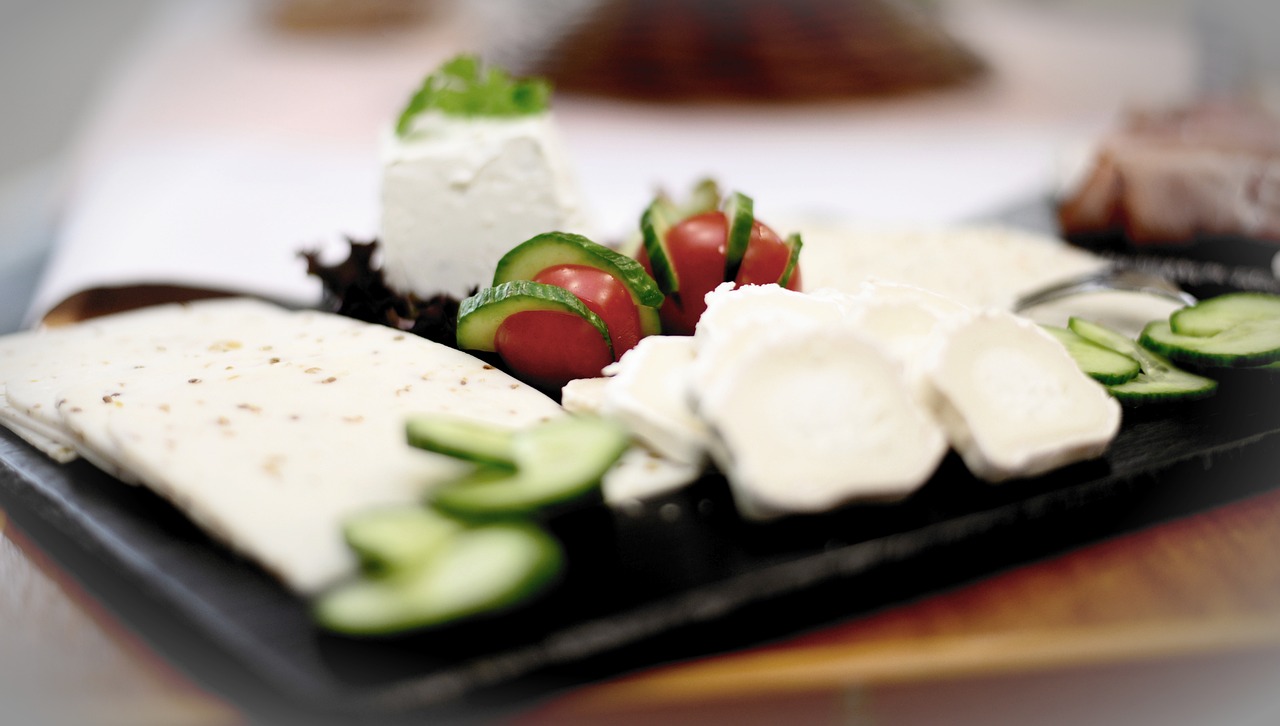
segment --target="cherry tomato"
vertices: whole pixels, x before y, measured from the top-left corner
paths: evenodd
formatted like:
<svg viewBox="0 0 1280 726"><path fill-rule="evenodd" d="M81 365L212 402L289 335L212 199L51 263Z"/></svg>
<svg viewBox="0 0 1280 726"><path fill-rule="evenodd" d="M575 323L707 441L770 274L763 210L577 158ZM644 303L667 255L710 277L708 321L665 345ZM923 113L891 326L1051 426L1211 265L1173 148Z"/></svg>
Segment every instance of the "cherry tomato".
<svg viewBox="0 0 1280 726"><path fill-rule="evenodd" d="M496 350L513 373L527 383L546 390L557 390L571 379L599 376L602 368L613 361L608 345L596 327L577 314L543 310L526 310L509 315L499 326L495 337Z"/></svg>
<svg viewBox="0 0 1280 726"><path fill-rule="evenodd" d="M755 222L748 248L745 253L735 281L739 285L777 283L790 259L791 250L786 244L773 230L759 222ZM800 270L797 266L787 284L787 288L793 290L801 289Z"/></svg>
<svg viewBox="0 0 1280 726"><path fill-rule="evenodd" d="M601 317L609 331L615 357L619 357L637 344L641 336L641 326L639 312L627 287L610 273L589 266L566 264L549 267L536 275L534 281L558 286L565 289L579 298L587 308Z"/></svg>
<svg viewBox="0 0 1280 726"><path fill-rule="evenodd" d="M725 281L727 220L723 212L713 211L688 217L670 229L666 238L667 247L679 284L678 295L669 295L660 310L664 334L692 334L706 306L705 295ZM753 223L752 234L735 282L739 284L775 284L781 276L789 259L790 250L772 229L757 221ZM642 250L638 258L646 270L652 275L652 266L646 253ZM800 276L797 268L787 286L791 289L800 289Z"/></svg>

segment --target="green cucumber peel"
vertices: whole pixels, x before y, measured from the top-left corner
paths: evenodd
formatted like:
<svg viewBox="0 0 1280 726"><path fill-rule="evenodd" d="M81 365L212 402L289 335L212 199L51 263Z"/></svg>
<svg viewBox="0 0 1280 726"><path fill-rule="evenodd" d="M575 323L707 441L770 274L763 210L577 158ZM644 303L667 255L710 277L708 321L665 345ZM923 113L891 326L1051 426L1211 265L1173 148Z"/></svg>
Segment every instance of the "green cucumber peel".
<svg viewBox="0 0 1280 726"><path fill-rule="evenodd" d="M530 516L546 508L577 501L599 490L600 480L629 446L629 437L625 429L611 420L594 416L579 415L561 417L516 433L512 443L516 465L514 471L481 466L461 479L433 490L429 496L432 505L455 516L474 519L521 517Z"/></svg>
<svg viewBox="0 0 1280 726"><path fill-rule="evenodd" d="M718 185L713 179L707 178L696 183L684 204L677 204L664 192L659 192L641 215L640 224L640 237L641 245L649 259L653 273L652 277L663 294L678 297L679 281L666 244L666 237L671 228L687 218L719 209L721 202L721 193Z"/></svg>
<svg viewBox="0 0 1280 726"><path fill-rule="evenodd" d="M414 120L423 113L434 110L449 116L469 118L483 117L498 118L512 118L545 112L549 107L551 87L547 80L538 78L515 79L498 67L485 67L477 56L465 54L449 59L434 72L427 76L405 106L397 120L396 135L404 139L412 130Z"/></svg>
<svg viewBox="0 0 1280 726"><path fill-rule="evenodd" d="M1265 293L1242 292L1226 294L1204 300L1174 312L1169 319L1171 331L1180 335L1197 336L1210 336L1219 334L1239 324L1262 319L1280 318L1280 296Z"/></svg>
<svg viewBox="0 0 1280 726"><path fill-rule="evenodd" d="M532 280L537 274L550 267L565 264L581 265L599 269L613 276L625 285L634 302L639 306L660 307L665 297L654 280L636 260L580 235L556 231L540 234L518 245L503 256L495 268L493 286L515 280Z"/></svg>
<svg viewBox="0 0 1280 726"><path fill-rule="evenodd" d="M415 566L439 552L448 539L460 531L465 525L456 519L421 506L393 506L364 511L349 518L343 523L343 535L347 544L356 555L367 573L378 576Z"/></svg>
<svg viewBox="0 0 1280 726"><path fill-rule="evenodd" d="M1089 340L1066 328L1042 324L1042 328L1060 342L1083 372L1104 385L1119 385L1137 377L1142 371L1140 363L1134 358Z"/></svg>
<svg viewBox="0 0 1280 726"><path fill-rule="evenodd" d="M364 637L388 636L444 626L513 608L545 592L556 581L564 567L564 553L558 542L541 528L529 522L506 522L465 527L447 539L434 555L417 564L378 577L364 576L338 585L321 594L312 604L313 619L322 627L335 632Z"/></svg>
<svg viewBox="0 0 1280 726"><path fill-rule="evenodd" d="M531 310L544 310L578 315L592 324L600 334L612 356L613 350L608 330L602 319L583 304L579 298L561 287L524 280L515 280L484 289L462 301L459 307L457 331L457 343L462 350L496 351L495 341L498 328L510 314Z"/></svg>
<svg viewBox="0 0 1280 726"><path fill-rule="evenodd" d="M693 188L689 196L683 204L679 205L677 212L678 219L682 220L692 216L716 210L721 206L721 192L718 185L713 179L708 178L699 181Z"/></svg>
<svg viewBox="0 0 1280 726"><path fill-rule="evenodd" d="M735 191L726 198L723 210L726 219L727 229L726 245L725 249L726 257L724 281L729 282L735 281L750 242L754 221L754 204L752 198Z"/></svg>
<svg viewBox="0 0 1280 726"><path fill-rule="evenodd" d="M783 287L787 287L791 282L798 268L800 255L803 245L801 237L799 233L793 233L786 238L784 242L790 251L790 254L786 265L778 280L778 284Z"/></svg>
<svg viewBox="0 0 1280 726"><path fill-rule="evenodd" d="M1184 371L1162 356L1146 348L1124 335L1103 325L1074 317L1069 320L1068 328L1085 339L1132 358L1138 362L1142 370L1135 378L1120 384L1107 386L1107 390L1119 401L1132 405L1176 401L1190 401L1209 397L1215 393L1218 385L1216 381Z"/></svg>
<svg viewBox="0 0 1280 726"><path fill-rule="evenodd" d="M411 446L425 450L490 466L511 468L515 466L513 447L513 432L484 423L447 415L414 416L406 424L406 439Z"/></svg>
<svg viewBox="0 0 1280 726"><path fill-rule="evenodd" d="M1217 334L1200 336L1183 335L1173 332L1170 321L1152 321L1143 330L1139 339L1142 345L1178 363L1203 367L1260 367L1280 361L1280 317L1247 320L1228 327Z"/></svg>
<svg viewBox="0 0 1280 726"><path fill-rule="evenodd" d="M664 195L658 195L642 214L640 222L644 249L649 259L654 279L663 295L673 295L679 292L679 281L667 247L666 237L672 227L680 221L678 211L669 198Z"/></svg>

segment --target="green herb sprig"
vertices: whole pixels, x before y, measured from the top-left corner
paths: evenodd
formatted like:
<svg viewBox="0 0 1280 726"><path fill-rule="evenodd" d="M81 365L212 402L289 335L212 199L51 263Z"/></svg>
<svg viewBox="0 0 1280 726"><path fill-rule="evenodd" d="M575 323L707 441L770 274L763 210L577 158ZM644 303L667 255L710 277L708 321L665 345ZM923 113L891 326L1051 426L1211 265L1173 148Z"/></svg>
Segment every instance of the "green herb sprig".
<svg viewBox="0 0 1280 726"><path fill-rule="evenodd" d="M484 67L477 56L464 54L451 59L426 78L400 114L396 127L397 136L404 137L410 132L414 118L429 110L437 110L449 116L470 117L513 117L541 113L548 108L551 91L550 83L540 78L515 79L499 67Z"/></svg>

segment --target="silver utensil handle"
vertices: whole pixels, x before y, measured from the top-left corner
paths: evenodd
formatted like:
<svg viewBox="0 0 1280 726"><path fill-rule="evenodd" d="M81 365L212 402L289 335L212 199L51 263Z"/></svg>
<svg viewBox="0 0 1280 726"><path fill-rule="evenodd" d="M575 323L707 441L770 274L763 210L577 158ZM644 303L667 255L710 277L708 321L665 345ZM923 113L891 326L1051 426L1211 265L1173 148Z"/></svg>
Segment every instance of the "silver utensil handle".
<svg viewBox="0 0 1280 726"><path fill-rule="evenodd" d="M1051 301L1083 293L1111 291L1128 291L1146 293L1170 299L1190 306L1197 302L1196 298L1183 290L1165 277L1130 269L1110 267L1101 271L1051 285L1021 296L1014 302L1014 311L1021 311Z"/></svg>

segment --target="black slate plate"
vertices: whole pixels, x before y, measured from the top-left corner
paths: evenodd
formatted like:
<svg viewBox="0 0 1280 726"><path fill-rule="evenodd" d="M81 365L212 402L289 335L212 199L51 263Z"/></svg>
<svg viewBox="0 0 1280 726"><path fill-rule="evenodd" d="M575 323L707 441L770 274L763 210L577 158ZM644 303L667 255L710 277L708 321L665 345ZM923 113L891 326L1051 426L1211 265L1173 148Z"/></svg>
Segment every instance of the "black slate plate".
<svg viewBox="0 0 1280 726"><path fill-rule="evenodd" d="M1258 371L1236 371L1225 378L1219 396L1197 404L1132 412L1107 457L1034 479L994 487L975 481L953 455L924 489L900 504L850 507L828 515L759 525L737 519L722 481L710 477L691 489L621 512L598 506L558 519L553 526L569 548L570 574L550 598L525 611L451 631L386 642L352 641L320 633L310 625L304 605L248 563L212 543L178 512L146 491L123 485L85 464L55 465L5 431L0 433L0 506L92 592L171 661L257 719L272 723L408 722L427 717L461 721L486 719L522 708L559 690L637 668L767 642L928 593L1069 547L1264 491L1280 483L1280 378Z"/></svg>

